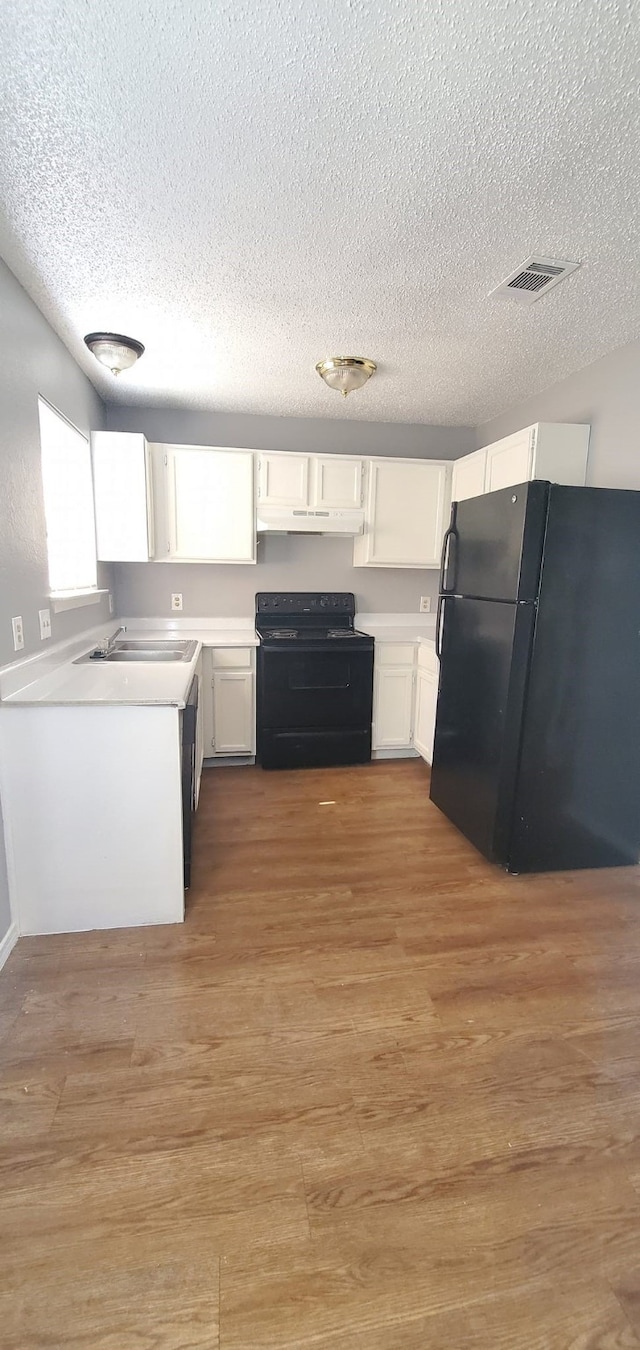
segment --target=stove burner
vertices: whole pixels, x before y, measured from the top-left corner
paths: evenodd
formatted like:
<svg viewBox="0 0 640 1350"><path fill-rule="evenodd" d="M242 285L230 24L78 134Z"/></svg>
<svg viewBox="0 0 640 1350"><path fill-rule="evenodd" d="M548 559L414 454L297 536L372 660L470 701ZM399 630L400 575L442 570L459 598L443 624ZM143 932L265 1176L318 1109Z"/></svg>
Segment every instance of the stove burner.
<svg viewBox="0 0 640 1350"><path fill-rule="evenodd" d="M331 639L349 637L354 636L354 629L329 629L326 636Z"/></svg>
<svg viewBox="0 0 640 1350"><path fill-rule="evenodd" d="M290 639L295 638L299 635L296 629L283 629L281 630L273 630L270 635L274 638L279 639Z"/></svg>

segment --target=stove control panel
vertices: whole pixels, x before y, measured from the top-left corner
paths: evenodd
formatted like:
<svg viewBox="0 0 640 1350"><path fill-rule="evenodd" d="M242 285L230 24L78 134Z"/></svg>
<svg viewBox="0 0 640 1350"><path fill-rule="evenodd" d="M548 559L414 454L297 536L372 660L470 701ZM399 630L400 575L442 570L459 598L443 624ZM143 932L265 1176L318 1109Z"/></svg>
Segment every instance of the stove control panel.
<svg viewBox="0 0 640 1350"><path fill-rule="evenodd" d="M321 593L292 592L288 593L257 593L256 598L256 615L290 618L294 616L316 616L323 618L342 616L353 618L355 611L355 597L353 593Z"/></svg>

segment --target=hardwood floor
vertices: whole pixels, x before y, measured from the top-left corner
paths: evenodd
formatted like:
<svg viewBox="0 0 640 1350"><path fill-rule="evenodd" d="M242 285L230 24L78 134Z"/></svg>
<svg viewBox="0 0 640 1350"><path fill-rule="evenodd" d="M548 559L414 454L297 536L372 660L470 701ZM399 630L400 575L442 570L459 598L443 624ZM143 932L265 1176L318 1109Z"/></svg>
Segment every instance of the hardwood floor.
<svg viewBox="0 0 640 1350"><path fill-rule="evenodd" d="M512 878L485 863L428 801L428 771L421 761L397 761L350 769L267 774L256 768L205 770L195 838L194 882L185 926L23 939L0 977L1 1346L3 1350L566 1350L640 1350L640 871L636 869Z"/></svg>

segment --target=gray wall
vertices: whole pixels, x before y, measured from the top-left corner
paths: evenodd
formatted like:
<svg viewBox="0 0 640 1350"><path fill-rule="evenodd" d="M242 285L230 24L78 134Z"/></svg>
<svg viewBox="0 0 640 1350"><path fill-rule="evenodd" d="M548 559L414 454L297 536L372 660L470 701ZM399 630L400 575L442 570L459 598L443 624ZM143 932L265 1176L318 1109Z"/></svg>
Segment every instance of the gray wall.
<svg viewBox="0 0 640 1350"><path fill-rule="evenodd" d="M0 520L0 666L18 658L13 649L11 616L23 615L25 646L19 657L41 649L38 610L49 606L46 537L41 478L37 396L41 394L83 432L104 426L104 409L99 397L53 330L4 263L0 262ZM52 641L59 641L109 616L106 600L98 604L52 615ZM109 585L109 571L100 569L99 585Z"/></svg>
<svg viewBox="0 0 640 1350"><path fill-rule="evenodd" d="M620 348L545 390L527 401L513 406L503 414L478 428L477 446L481 447L537 421L586 422L592 424L588 466L588 484L595 486L640 489L640 340Z"/></svg>
<svg viewBox="0 0 640 1350"><path fill-rule="evenodd" d="M104 425L104 410L101 401L53 330L5 265L0 263L0 666L15 659L10 617L21 614L24 622L25 642L24 655L40 649L38 610L49 606L45 524L42 495L37 398L41 393L83 431ZM105 601L99 606L85 607L52 616L52 641L59 640L96 622L109 613ZM0 833L0 941L9 927L10 917L5 864ZM103 571L100 584L108 584Z"/></svg>
<svg viewBox="0 0 640 1350"><path fill-rule="evenodd" d="M148 564L119 565L115 569L116 601L120 616L169 615L171 592L182 592L184 615L250 616L253 612L256 590L327 589L355 591L359 609L380 612L417 612L421 595L436 596L437 573L433 571L352 568L353 541L349 539L287 536L260 539L257 567L206 565ZM474 448L475 441L473 428L446 428L409 424L384 424L346 420L283 418L111 406L106 412L109 429L143 432L151 442L221 445L259 449L366 455L395 455L422 458L454 458Z"/></svg>
<svg viewBox="0 0 640 1350"><path fill-rule="evenodd" d="M256 590L346 590L355 592L359 610L383 612L418 612L421 595L430 595L435 606L437 571L420 570L352 568L353 540L348 538L272 536L259 539L257 566L194 564L120 564L115 566L115 586L118 615L123 616L170 615L170 592L181 592L183 596L183 614L191 616L253 616Z"/></svg>
<svg viewBox="0 0 640 1350"><path fill-rule="evenodd" d="M173 444L199 444L270 450L286 450L310 453L340 453L360 455L397 455L411 457L453 459L475 448L475 433L472 427L434 427L418 424L361 422L349 419L293 418L176 410L165 408L136 408L111 405L106 410L108 430L142 431L149 441Z"/></svg>

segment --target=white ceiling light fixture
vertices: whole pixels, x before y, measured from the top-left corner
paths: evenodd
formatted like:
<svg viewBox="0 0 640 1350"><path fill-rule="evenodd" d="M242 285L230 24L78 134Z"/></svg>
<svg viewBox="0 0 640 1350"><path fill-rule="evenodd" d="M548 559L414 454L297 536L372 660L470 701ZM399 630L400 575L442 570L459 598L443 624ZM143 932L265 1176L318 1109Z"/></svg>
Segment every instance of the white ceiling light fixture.
<svg viewBox="0 0 640 1350"><path fill-rule="evenodd" d="M131 367L143 354L145 350L144 345L136 340L119 334L104 332L93 332L84 337L85 344L99 362L107 367L114 376Z"/></svg>
<svg viewBox="0 0 640 1350"><path fill-rule="evenodd" d="M368 358L343 357L333 357L317 363L315 369L328 386L339 391L344 398L351 392L362 387L377 370L377 364Z"/></svg>

